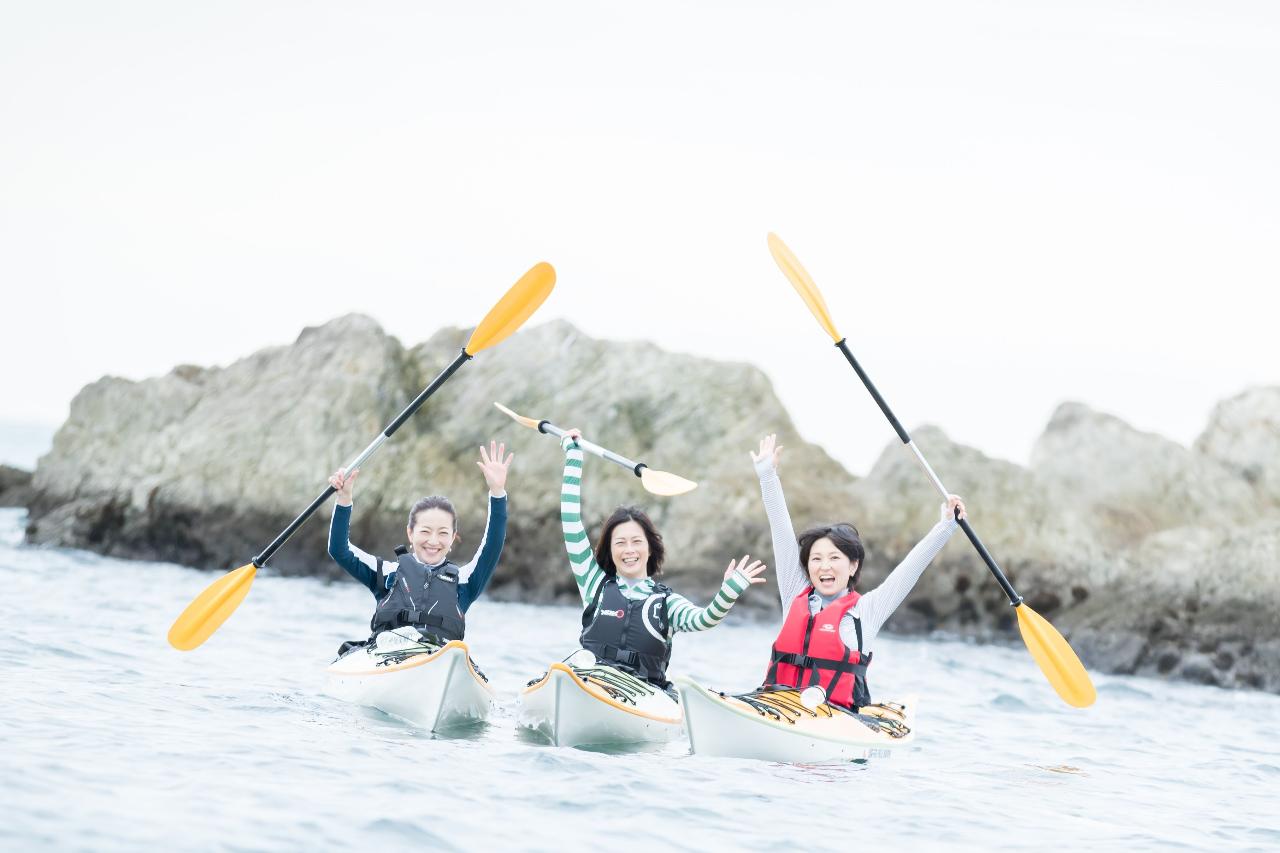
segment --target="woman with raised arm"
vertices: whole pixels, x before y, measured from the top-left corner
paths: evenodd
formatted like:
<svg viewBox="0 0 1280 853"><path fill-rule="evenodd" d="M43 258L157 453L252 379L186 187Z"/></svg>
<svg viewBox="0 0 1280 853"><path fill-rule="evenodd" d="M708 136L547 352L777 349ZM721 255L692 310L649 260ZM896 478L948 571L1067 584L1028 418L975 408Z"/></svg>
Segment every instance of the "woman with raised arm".
<svg viewBox="0 0 1280 853"><path fill-rule="evenodd" d="M491 442L488 448L481 446L478 464L489 488L488 517L483 535L472 558L462 566L448 559L452 548L461 541L457 512L449 499L438 495L422 498L409 509L406 533L408 544L397 547L395 560L381 559L350 545L349 534L353 505L353 486L360 470L334 472L329 482L338 492L330 530L328 550L333 560L374 594L376 604L371 623L371 640L381 632L410 627L441 642L464 639L465 613L484 591L497 565L505 539L507 515L506 478L514 454L505 454L505 445ZM344 651L361 643L344 644Z"/></svg>
<svg viewBox="0 0 1280 853"><path fill-rule="evenodd" d="M962 499L952 494L941 508L941 519L917 544L879 586L863 595L855 591L865 552L856 529L846 522L809 528L796 537L787 508L778 472L782 448L771 434L760 441L758 451L750 454L758 477L771 532L784 623L775 641L764 685L804 689L816 685L824 690L826 701L854 711L871 703L866 674L878 633L958 527L956 519L967 517Z"/></svg>
<svg viewBox="0 0 1280 853"><path fill-rule="evenodd" d="M582 450L577 446L580 430L570 428L562 442L565 458L561 498L562 526L571 569L584 609L580 642L600 663L627 671L674 695L666 675L675 633L705 631L719 625L740 596L750 585L764 583L765 565L746 556L729 562L721 587L708 605L701 608L656 579L665 558L664 540L646 513L635 507L619 507L606 519L594 552L581 517Z"/></svg>

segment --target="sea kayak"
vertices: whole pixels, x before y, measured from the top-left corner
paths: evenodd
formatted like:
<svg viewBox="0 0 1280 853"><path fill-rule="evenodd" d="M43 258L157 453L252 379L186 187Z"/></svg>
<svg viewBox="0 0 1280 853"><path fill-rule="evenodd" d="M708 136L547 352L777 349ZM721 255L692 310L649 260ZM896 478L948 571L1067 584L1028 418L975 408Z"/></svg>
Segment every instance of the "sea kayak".
<svg viewBox="0 0 1280 853"><path fill-rule="evenodd" d="M582 746L606 747L664 743L680 737L683 730L683 716L679 703L664 691L623 671L602 665L582 667L559 662L550 665L546 674L528 684L519 696L518 723L522 728L536 733L557 746L575 747Z"/></svg>
<svg viewBox="0 0 1280 853"><path fill-rule="evenodd" d="M478 723L487 718L495 695L487 680L470 659L467 645L459 640L440 645L423 639L357 647L341 656L327 668L329 695L361 705L373 707L435 732Z"/></svg>
<svg viewBox="0 0 1280 853"><path fill-rule="evenodd" d="M733 695L712 691L687 678L678 678L675 683L682 699L692 751L700 755L747 758L786 763L803 763L860 759L879 754L880 750L906 745L913 740L916 700L913 696L902 703L887 702L864 707L857 713L823 703L807 708L796 690L776 689Z"/></svg>

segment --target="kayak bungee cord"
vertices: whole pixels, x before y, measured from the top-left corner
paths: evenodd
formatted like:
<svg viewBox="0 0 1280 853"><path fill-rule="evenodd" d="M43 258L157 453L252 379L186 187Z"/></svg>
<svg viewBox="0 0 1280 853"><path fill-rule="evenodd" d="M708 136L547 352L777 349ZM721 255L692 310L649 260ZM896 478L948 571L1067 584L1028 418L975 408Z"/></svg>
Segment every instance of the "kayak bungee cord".
<svg viewBox="0 0 1280 853"><path fill-rule="evenodd" d="M620 683L614 680L602 670L590 669L585 669L569 664L570 671L584 683L599 687L612 698L626 704L636 705L635 697L645 697L655 695L657 689L648 689L631 684ZM526 687L531 687L546 679L548 673L544 672L526 682Z"/></svg>
<svg viewBox="0 0 1280 853"><path fill-rule="evenodd" d="M718 694L723 698L736 698L751 707L759 714L794 726L806 714L810 719L833 718L838 712L855 720L871 729L896 739L904 737L910 733L910 728L897 718L860 713L824 702L812 709L805 707L797 690L772 690L766 688L730 697L722 692ZM868 708L880 708L894 715L905 714L905 706L898 703L887 702L864 706Z"/></svg>
<svg viewBox="0 0 1280 853"><path fill-rule="evenodd" d="M519 279L487 313L457 356L375 439L345 467L348 472L359 467L440 387L465 363L481 351L500 343L517 330L548 297L555 285L555 270L544 262L535 265ZM168 641L174 648L185 651L196 648L224 623L246 596L258 569L266 565L270 558L337 489L330 485L260 553L249 563L224 575L201 592L176 619L168 633Z"/></svg>
<svg viewBox="0 0 1280 853"><path fill-rule="evenodd" d="M561 662L567 665L573 673L585 683L598 685L612 698L627 704L637 705L636 698L650 697L657 693L658 688L624 671L611 667L599 665L581 666L570 663L569 659L583 650L579 649L564 658ZM531 687L547 677L545 672L527 682L526 687Z"/></svg>
<svg viewBox="0 0 1280 853"><path fill-rule="evenodd" d="M569 664L574 672L585 682L594 682L603 688L615 699L634 704L636 697L645 697L655 695L657 688L626 673L610 667L580 667Z"/></svg>
<svg viewBox="0 0 1280 853"><path fill-rule="evenodd" d="M776 690L762 689L735 696L761 713L769 712L776 719L784 719L788 722L793 722L803 714L816 719L820 714L828 718L834 716L829 706L824 703L813 710L801 704L798 691L790 690Z"/></svg>
<svg viewBox="0 0 1280 853"><path fill-rule="evenodd" d="M369 650L372 656L379 658L374 664L375 667L397 665L412 658L440 652L446 644L437 637L428 636L424 635L421 641L409 641L414 644L383 651L375 649ZM489 680L472 657L468 654L467 658L471 667L486 684Z"/></svg>
<svg viewBox="0 0 1280 853"><path fill-rule="evenodd" d="M1026 604L980 540L967 519L957 517L957 522L1005 593L1015 610L1021 635L1031 655L1051 685L1063 700L1074 707L1089 707L1096 699L1096 691L1086 670L1068 643L1052 625ZM815 283L796 257L776 234L770 233L767 238L769 249L776 263L854 370L906 448L910 450L930 481L946 501L950 494L851 352L844 337L836 329L823 298Z"/></svg>

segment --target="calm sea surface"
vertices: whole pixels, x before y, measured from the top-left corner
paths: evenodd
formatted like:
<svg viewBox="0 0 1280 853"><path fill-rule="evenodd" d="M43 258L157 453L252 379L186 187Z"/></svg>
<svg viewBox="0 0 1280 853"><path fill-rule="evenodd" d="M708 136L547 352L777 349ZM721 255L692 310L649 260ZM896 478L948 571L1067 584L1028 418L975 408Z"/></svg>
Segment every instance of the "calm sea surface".
<svg viewBox="0 0 1280 853"><path fill-rule="evenodd" d="M324 669L341 640L365 635L371 600L362 586L260 576L242 607L208 643L192 653L176 653L164 640L170 621L215 576L185 568L21 546L22 510L0 510L0 847L6 850L523 849L533 850L758 849L850 850L868 842L904 852L916 849L1280 849L1280 696L1095 674L1099 702L1083 712L1058 701L1024 651L935 640L882 640L872 685L879 698L921 694L916 746L861 764L794 766L689 756L684 742L643 754L610 755L530 744L517 737L512 707L518 687L576 647L577 611L480 601L467 618L471 650L499 692L500 706L486 730L464 738L438 738L375 711L324 697ZM745 689L757 684L775 627L732 618L705 635L678 636L673 668L719 688Z"/></svg>

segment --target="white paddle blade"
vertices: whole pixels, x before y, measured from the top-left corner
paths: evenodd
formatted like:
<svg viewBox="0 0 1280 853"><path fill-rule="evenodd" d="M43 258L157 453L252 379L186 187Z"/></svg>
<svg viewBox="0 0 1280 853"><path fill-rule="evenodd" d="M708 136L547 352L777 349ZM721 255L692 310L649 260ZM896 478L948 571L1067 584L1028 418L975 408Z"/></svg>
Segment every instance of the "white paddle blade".
<svg viewBox="0 0 1280 853"><path fill-rule="evenodd" d="M689 492L698 487L696 483L669 472L659 471L644 466L641 470L642 485L650 493L661 496L675 496Z"/></svg>
<svg viewBox="0 0 1280 853"><path fill-rule="evenodd" d="M539 421L520 415L502 404L495 401L494 403L495 407L521 425L534 429L538 428Z"/></svg>

